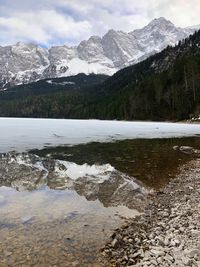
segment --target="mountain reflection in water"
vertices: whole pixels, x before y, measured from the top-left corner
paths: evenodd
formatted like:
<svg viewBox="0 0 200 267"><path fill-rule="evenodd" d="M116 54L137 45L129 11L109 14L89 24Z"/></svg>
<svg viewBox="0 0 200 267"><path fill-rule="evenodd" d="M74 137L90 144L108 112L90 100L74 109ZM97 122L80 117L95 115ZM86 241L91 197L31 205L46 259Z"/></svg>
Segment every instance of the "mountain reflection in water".
<svg viewBox="0 0 200 267"><path fill-rule="evenodd" d="M200 138L133 140L118 141L114 143L93 143L68 147L51 148L18 154L14 153L1 154L0 161L0 266L34 266L38 267L47 266L78 267L99 266L97 253L112 233L114 228L120 227L123 223L125 218L135 217L142 210L149 192L150 188L158 189L165 185L178 171L178 167L191 159L194 155L185 154L178 150L173 150L173 146L188 145L200 149Z"/></svg>

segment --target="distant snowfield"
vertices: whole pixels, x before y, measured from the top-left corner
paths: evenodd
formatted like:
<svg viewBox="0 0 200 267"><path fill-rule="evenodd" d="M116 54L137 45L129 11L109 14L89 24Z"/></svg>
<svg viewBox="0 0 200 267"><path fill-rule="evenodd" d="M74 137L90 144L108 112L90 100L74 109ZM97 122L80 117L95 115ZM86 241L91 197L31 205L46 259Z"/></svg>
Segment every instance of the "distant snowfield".
<svg viewBox="0 0 200 267"><path fill-rule="evenodd" d="M0 118L0 153L5 152L14 151L21 152L36 148L42 148L45 146L57 146L81 144L95 141L98 142L109 142L117 140L132 139L138 139L136 138L145 139L159 138L182 137L200 135L200 125L188 124L165 123L151 122L136 122L114 121L86 120L75 120L53 119L36 119L14 118Z"/></svg>

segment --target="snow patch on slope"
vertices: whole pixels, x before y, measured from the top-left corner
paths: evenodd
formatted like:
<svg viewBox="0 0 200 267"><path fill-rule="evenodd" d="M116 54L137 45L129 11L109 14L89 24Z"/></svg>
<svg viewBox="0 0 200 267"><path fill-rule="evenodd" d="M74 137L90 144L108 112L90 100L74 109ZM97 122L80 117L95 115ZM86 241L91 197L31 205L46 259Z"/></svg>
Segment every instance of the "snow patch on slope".
<svg viewBox="0 0 200 267"><path fill-rule="evenodd" d="M109 30L103 37L93 36L86 40L81 42L77 47L57 46L46 49L33 44L18 43L12 46L0 47L0 81L3 85L2 88L18 84L33 82L41 79L54 78L75 75L81 73L90 74L90 73L111 75L120 69L145 59L149 56L164 49L168 45L175 45L179 41L187 37L195 32L195 30L199 29L200 25L184 28L177 27L172 23L164 18L161 18L152 20L146 27L127 33L121 31Z"/></svg>
<svg viewBox="0 0 200 267"><path fill-rule="evenodd" d="M89 74L93 73L96 74L100 73L104 73L108 75L111 75L113 74L118 70L116 69L115 68L111 69L110 68L105 66L100 63L89 63L84 60L78 59L80 58L75 58L68 63L69 71L62 75L75 75L81 73Z"/></svg>

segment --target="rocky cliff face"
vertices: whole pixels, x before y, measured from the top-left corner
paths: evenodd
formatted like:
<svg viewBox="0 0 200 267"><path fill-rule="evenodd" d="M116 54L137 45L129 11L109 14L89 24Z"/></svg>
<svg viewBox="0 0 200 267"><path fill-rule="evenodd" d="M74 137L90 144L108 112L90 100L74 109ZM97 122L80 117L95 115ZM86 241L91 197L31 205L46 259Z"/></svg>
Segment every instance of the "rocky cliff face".
<svg viewBox="0 0 200 267"><path fill-rule="evenodd" d="M81 42L77 47L57 46L46 49L33 44L18 43L12 46L0 47L0 88L4 88L10 86L18 84L27 83L41 79L52 78L74 75L81 73L99 73L112 75L116 71L132 64L134 64L163 49L168 45L175 45L178 41L187 37L200 27L197 26L185 28L179 28L164 18L159 18L152 21L145 27L141 29L135 30L129 33L111 30L102 37L92 36L89 40Z"/></svg>

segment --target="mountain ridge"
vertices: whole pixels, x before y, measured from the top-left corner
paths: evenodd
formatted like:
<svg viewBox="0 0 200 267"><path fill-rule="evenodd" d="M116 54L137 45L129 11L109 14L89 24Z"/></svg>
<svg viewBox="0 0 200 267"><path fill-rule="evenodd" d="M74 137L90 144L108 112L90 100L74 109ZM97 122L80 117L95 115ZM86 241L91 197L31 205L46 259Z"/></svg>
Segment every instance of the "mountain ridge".
<svg viewBox="0 0 200 267"><path fill-rule="evenodd" d="M196 30L198 26L184 28L176 27L174 24L162 17L157 19L152 20L148 25L141 29L137 29L128 33L121 31L109 30L102 38L98 36L92 36L87 40L82 41L78 46L72 47L65 45L57 46L53 46L48 49L32 44L27 44L20 42L12 46L0 47L0 88L10 87L14 85L30 83L41 79L62 77L74 75L81 73L90 74L90 73L111 75L123 68L141 61L153 54L159 52L169 45L174 45L179 41L187 37Z"/></svg>
<svg viewBox="0 0 200 267"><path fill-rule="evenodd" d="M136 64L125 68L119 71L110 77L94 75L86 78L83 74L79 77L69 77L52 80L45 80L35 83L23 85L0 92L0 116L7 117L32 117L55 118L88 119L107 119L130 120L183 120L191 118L199 118L200 109L200 30L189 37L181 41L175 47L169 46L162 51ZM77 79L82 87L81 80L90 79L84 88L76 85L72 85Z"/></svg>

